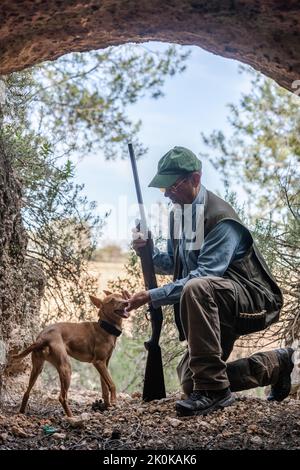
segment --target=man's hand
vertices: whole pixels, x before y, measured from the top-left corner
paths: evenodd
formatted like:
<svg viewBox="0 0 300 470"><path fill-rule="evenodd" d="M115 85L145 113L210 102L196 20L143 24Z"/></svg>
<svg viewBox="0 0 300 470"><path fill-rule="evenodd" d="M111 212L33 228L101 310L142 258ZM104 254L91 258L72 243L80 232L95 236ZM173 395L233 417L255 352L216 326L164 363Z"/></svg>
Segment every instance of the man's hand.
<svg viewBox="0 0 300 470"><path fill-rule="evenodd" d="M128 298L127 303L128 301L128 306L126 307L126 311L128 312L132 310L134 310L140 307L145 304L149 303L151 300L149 291L141 291Z"/></svg>
<svg viewBox="0 0 300 470"><path fill-rule="evenodd" d="M148 239L146 239L145 235L136 228L132 228L132 246L138 256L140 256L140 248L145 247L148 241L150 241L152 250L153 252L153 241L151 237L151 233L152 232L148 231Z"/></svg>

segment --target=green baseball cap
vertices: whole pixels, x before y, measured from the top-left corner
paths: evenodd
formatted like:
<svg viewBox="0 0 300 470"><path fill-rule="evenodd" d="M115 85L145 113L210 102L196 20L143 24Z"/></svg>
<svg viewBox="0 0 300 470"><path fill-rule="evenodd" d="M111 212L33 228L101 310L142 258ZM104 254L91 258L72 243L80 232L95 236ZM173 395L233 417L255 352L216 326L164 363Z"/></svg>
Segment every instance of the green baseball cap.
<svg viewBox="0 0 300 470"><path fill-rule="evenodd" d="M201 162L192 151L184 147L176 146L168 152L159 160L157 173L148 186L150 187L163 188L167 188L174 184L177 180L177 179L186 174L196 171L201 171L202 164Z"/></svg>

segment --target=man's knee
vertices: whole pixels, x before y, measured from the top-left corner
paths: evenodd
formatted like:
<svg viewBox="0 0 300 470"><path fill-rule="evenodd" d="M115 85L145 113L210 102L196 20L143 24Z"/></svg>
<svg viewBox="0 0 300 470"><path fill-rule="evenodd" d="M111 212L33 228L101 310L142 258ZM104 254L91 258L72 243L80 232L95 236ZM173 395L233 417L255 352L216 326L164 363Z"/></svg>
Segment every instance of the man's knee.
<svg viewBox="0 0 300 470"><path fill-rule="evenodd" d="M186 284L184 286L182 291L181 298L193 296L198 296L196 297L210 295L210 287L209 280L206 276L202 278L195 278L188 280Z"/></svg>

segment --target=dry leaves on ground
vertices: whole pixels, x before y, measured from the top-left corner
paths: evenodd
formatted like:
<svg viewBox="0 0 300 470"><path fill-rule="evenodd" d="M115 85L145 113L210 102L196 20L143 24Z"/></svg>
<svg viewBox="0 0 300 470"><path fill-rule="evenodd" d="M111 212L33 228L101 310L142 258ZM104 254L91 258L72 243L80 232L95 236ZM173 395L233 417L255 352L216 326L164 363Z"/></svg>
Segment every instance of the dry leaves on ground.
<svg viewBox="0 0 300 470"><path fill-rule="evenodd" d="M58 392L45 394L39 390L32 394L26 416L17 413L20 397L11 397L5 401L0 412L0 449L100 449L104 450L147 449L190 449L300 449L300 411L299 400L288 399L281 403L270 403L264 400L239 396L232 406L204 417L194 417L178 418L175 413L174 405L180 394L173 394L162 400L143 403L138 392L131 395L120 394L117 405L106 410L96 411L92 410L92 403L100 397L96 392L72 390L70 394L70 403L74 412L74 418L66 418L57 399Z"/></svg>

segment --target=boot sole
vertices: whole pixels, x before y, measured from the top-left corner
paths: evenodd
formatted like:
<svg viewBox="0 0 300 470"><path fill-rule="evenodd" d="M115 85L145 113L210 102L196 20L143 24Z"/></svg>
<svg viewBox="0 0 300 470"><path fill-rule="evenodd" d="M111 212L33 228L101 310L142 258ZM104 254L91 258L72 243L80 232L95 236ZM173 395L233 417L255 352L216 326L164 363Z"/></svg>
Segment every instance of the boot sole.
<svg viewBox="0 0 300 470"><path fill-rule="evenodd" d="M184 407L177 403L175 409L176 407L177 416L204 416L210 413L219 409L222 409L231 405L235 402L235 398L232 396L230 397L224 398L224 399L215 403L208 408L204 410L191 410Z"/></svg>

